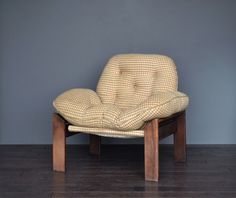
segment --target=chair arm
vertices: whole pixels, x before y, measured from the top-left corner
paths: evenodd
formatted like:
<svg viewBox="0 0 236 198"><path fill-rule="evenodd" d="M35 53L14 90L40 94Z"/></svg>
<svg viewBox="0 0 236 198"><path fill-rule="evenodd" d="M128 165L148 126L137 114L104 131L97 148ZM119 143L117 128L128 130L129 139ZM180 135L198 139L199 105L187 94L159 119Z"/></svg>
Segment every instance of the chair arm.
<svg viewBox="0 0 236 198"><path fill-rule="evenodd" d="M119 125L123 126L124 129L129 126L129 119L132 118L132 122L135 123L135 127L137 128L141 127L144 123L144 122L157 118L163 118L168 117L175 113L180 112L187 108L189 100L187 95L183 93L176 91L160 91L153 94L146 100L142 102L142 103L135 107L130 108L123 112L119 119Z"/></svg>
<svg viewBox="0 0 236 198"><path fill-rule="evenodd" d="M84 110L85 110L92 106L96 105L101 104L101 101L99 97L95 91L89 89L75 88L76 89L71 89L62 93L53 101L53 105L57 111L57 112L63 116L66 113L72 117L79 117L83 115ZM72 115L68 107L72 108L75 110Z"/></svg>

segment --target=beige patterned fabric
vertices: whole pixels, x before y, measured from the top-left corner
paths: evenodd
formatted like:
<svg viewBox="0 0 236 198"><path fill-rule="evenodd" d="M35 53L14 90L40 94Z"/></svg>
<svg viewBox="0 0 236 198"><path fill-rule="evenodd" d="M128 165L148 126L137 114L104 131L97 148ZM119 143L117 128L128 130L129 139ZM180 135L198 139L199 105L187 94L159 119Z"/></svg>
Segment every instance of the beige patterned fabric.
<svg viewBox="0 0 236 198"><path fill-rule="evenodd" d="M172 60L168 57L159 55L128 54L124 55L119 55L115 56L109 60L100 78L96 92L86 89L71 89L59 95L53 103L57 111L69 122L75 126L70 126L69 130L77 131L82 130L88 133L95 133L99 135L116 137L127 136L141 136L134 132L142 127L145 122L154 118L164 118L176 113L185 110L188 104L188 97L184 94L177 91L177 76L176 67Z"/></svg>
<svg viewBox="0 0 236 198"><path fill-rule="evenodd" d="M106 137L116 137L123 138L144 137L144 130L139 129L141 130L124 131L113 130L111 129L97 128L81 127L79 126L69 125L68 130L71 132L81 132L86 133L93 134Z"/></svg>
<svg viewBox="0 0 236 198"><path fill-rule="evenodd" d="M158 91L177 91L178 81L176 67L173 61L168 57L160 55L132 54L126 54L124 55L117 55L111 58L108 62L101 76L97 86L97 92L101 99L104 104L114 104L120 108L125 109L136 106L145 100L151 95Z"/></svg>

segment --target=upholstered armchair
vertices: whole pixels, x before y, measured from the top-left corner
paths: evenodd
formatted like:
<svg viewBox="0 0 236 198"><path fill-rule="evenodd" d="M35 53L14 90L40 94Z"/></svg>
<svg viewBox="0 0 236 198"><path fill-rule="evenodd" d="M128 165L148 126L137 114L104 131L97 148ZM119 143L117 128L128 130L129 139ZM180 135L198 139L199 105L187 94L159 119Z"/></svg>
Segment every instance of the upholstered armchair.
<svg viewBox="0 0 236 198"><path fill-rule="evenodd" d="M144 138L144 148L145 180L154 181L158 181L159 175L159 141L164 138L172 134L174 135L174 157L177 162L184 162L186 159L185 110L188 105L188 96L177 90L178 82L176 67L172 59L166 56L159 55L137 54L121 54L113 57L109 60L102 73L97 86L96 92L92 90L78 88L69 90L61 94L54 100L53 104L57 112L53 116L53 170L65 172L66 137L80 132L90 134L90 153L100 155L101 136L117 138ZM165 131L161 129L165 126Z"/></svg>

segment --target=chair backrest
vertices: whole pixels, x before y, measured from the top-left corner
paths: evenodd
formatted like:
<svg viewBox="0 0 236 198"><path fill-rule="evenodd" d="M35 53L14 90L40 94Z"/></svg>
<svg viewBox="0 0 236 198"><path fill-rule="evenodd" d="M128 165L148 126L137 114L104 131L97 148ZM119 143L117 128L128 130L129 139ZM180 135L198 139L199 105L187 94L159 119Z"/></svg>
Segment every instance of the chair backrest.
<svg viewBox="0 0 236 198"><path fill-rule="evenodd" d="M114 104L123 110L131 107L136 106L145 100L151 95L158 91L163 91L168 90L173 91L177 90L178 82L176 67L174 63L171 58L162 55L146 54L121 54L113 57L109 60L103 71L97 86L97 92L101 99L104 104Z"/></svg>

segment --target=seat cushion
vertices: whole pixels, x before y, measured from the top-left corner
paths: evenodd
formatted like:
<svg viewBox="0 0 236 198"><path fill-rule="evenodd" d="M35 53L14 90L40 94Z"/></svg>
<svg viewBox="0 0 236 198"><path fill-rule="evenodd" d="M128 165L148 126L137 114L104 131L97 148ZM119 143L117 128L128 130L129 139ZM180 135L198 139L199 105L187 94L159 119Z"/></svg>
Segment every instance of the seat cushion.
<svg viewBox="0 0 236 198"><path fill-rule="evenodd" d="M104 128L124 131L135 130L139 129L145 122L154 118L162 118L167 117L175 113L182 111L187 107L188 103L188 97L184 94L180 92L174 91L159 91L150 96L147 100L136 106L123 110L114 104L103 104L98 96L95 91L84 89L73 89L63 93L57 97L53 104L56 109L67 121L76 126L98 128Z"/></svg>

